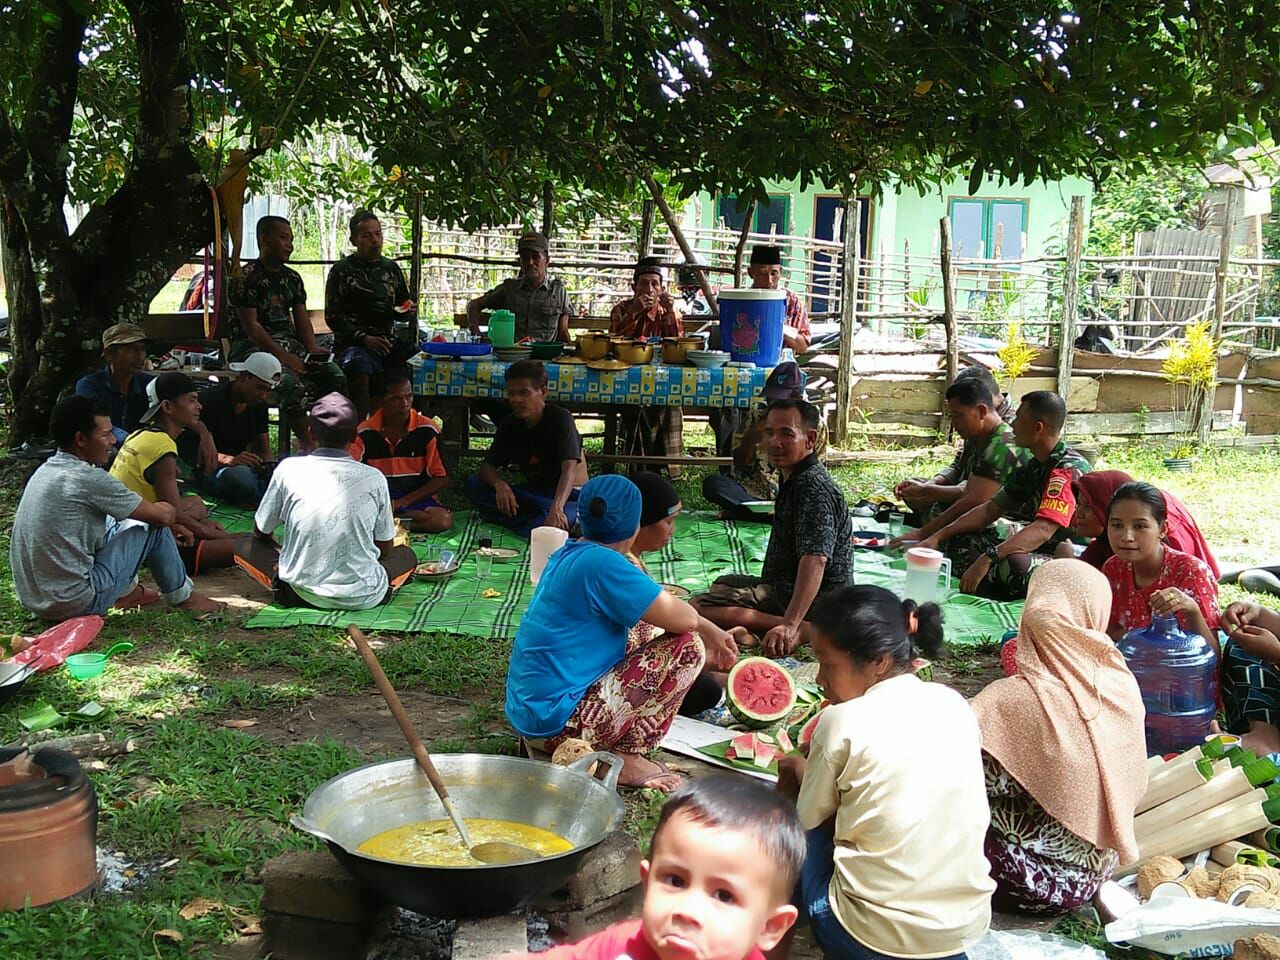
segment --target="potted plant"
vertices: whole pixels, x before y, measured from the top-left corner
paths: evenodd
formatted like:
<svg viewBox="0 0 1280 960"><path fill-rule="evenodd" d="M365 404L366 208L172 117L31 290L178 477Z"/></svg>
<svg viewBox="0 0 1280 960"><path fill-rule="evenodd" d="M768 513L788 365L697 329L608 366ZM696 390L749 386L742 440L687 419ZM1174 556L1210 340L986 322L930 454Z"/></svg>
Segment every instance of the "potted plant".
<svg viewBox="0 0 1280 960"><path fill-rule="evenodd" d="M1218 344L1210 334L1210 325L1208 319L1187 326L1183 337L1170 340L1168 356L1163 360L1161 371L1164 378L1170 385L1172 397L1171 404L1175 416L1182 428L1174 437L1174 446L1163 462L1170 471L1185 471L1191 468L1198 442L1196 431L1204 397L1215 385L1217 366Z"/></svg>

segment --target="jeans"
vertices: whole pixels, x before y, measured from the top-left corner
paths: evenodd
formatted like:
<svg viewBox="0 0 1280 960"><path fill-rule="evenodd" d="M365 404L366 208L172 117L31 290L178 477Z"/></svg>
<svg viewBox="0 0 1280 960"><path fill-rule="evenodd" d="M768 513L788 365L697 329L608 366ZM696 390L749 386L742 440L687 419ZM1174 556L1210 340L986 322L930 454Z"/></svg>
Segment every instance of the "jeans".
<svg viewBox="0 0 1280 960"><path fill-rule="evenodd" d="M201 486L210 496L239 505L256 505L261 499L267 485L260 473L247 465L219 468L212 476L205 479Z"/></svg>
<svg viewBox="0 0 1280 960"><path fill-rule="evenodd" d="M518 511L514 517L507 515L498 509L495 491L477 475L470 475L465 482L464 489L467 496L484 520L506 527L527 539L534 528L544 525L553 499L553 493L533 490L517 484L512 487L518 503ZM572 527L577 518L577 490L572 490L563 510L568 523Z"/></svg>
<svg viewBox="0 0 1280 960"><path fill-rule="evenodd" d="M173 606L186 601L193 593L193 585L187 574L171 530L164 527L152 527L138 520L109 521L102 547L95 556L89 580L95 595L93 604L86 614L103 614L125 593L136 580L139 571L144 564L152 575L166 602Z"/></svg>
<svg viewBox="0 0 1280 960"><path fill-rule="evenodd" d="M760 500L748 491L732 476L716 473L708 476L704 479L702 487L703 496L709 501L719 506L727 519L764 523L771 524L773 519L769 514L757 514L741 505L746 502L752 502Z"/></svg>
<svg viewBox="0 0 1280 960"><path fill-rule="evenodd" d="M822 826L806 831L807 851L795 897L802 922L806 919L825 957L831 960L897 960L864 945L852 936L836 916L830 904L830 887L834 869L834 832L830 826ZM966 960L966 953L960 952L938 960Z"/></svg>

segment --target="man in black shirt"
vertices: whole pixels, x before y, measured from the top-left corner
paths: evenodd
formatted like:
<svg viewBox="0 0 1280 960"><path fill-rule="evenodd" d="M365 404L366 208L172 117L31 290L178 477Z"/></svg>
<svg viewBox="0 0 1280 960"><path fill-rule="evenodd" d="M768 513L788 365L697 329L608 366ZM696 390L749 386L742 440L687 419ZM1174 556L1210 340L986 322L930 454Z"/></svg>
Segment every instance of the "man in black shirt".
<svg viewBox="0 0 1280 960"><path fill-rule="evenodd" d="M217 468L211 474L197 466L192 469L201 490L209 495L245 508L256 508L269 478L270 444L268 432L268 397L282 379L282 368L278 359L270 353L260 351L249 355L243 363L231 364L232 369L239 371L236 379L212 384L200 394L201 420L209 430L217 449ZM195 465L198 439L190 430L177 439L182 460Z"/></svg>
<svg viewBox="0 0 1280 960"><path fill-rule="evenodd" d="M771 402L765 422L764 441L770 460L782 476L776 501L774 522L760 576L732 575L717 578L707 594L692 601L702 615L725 630L740 626L763 636L762 652L771 657L786 656L805 640L805 621L813 601L825 592L845 586L853 579L852 526L845 498L815 454L820 415L817 408L803 400L787 399Z"/></svg>
<svg viewBox="0 0 1280 960"><path fill-rule="evenodd" d="M526 537L535 526L553 526L568 530L577 518L577 490L588 480L581 438L571 415L565 409L547 404L546 370L539 361L523 360L512 364L506 372L506 397L513 412L499 424L493 443L478 473L467 478L464 491L485 519L506 526ZM519 466L525 482L512 486L500 472L501 467Z"/></svg>

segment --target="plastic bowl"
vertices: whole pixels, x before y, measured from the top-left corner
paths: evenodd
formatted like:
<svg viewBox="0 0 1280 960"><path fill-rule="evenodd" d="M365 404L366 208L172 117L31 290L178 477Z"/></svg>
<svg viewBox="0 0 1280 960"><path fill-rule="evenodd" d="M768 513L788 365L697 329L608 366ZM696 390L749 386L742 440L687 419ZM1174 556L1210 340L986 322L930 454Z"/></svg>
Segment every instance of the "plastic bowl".
<svg viewBox="0 0 1280 960"><path fill-rule="evenodd" d="M66 658L65 663L72 677L76 680L85 680L99 676L104 672L107 660L114 654L118 652L125 652L133 649L133 644L126 641L115 644L103 653L83 653L71 655Z"/></svg>
<svg viewBox="0 0 1280 960"><path fill-rule="evenodd" d="M530 344L532 358L542 360L552 360L561 356L569 346L565 343L557 341L535 341Z"/></svg>

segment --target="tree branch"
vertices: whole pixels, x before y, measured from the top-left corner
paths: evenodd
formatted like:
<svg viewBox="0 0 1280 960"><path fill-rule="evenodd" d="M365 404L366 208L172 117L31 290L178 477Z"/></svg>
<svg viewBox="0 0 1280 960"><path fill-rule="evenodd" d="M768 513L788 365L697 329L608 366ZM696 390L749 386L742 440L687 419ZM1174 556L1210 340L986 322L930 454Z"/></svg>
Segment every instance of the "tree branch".
<svg viewBox="0 0 1280 960"><path fill-rule="evenodd" d="M66 148L71 135L80 69L80 55L87 19L64 0L56 5L56 21L47 24L40 46L33 55L32 88L21 117L23 138L32 161L32 177L41 179L52 194L45 199L60 209L66 195L67 173Z"/></svg>

